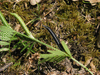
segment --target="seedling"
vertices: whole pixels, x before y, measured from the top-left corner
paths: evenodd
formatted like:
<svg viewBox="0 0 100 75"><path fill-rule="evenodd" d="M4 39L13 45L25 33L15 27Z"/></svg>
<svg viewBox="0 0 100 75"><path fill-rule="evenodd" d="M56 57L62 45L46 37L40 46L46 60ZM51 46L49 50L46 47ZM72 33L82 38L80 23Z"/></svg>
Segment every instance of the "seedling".
<svg viewBox="0 0 100 75"><path fill-rule="evenodd" d="M59 46L60 45L61 46L60 50L49 45L45 43L44 43L41 41L35 38L28 29L24 22L18 14L14 13L9 13L17 18L15 19L19 19L18 20L25 31L27 35L23 34L20 33L12 29L5 19L1 12L0 13L0 18L4 25L2 26L0 26L0 38L2 41L1 40L0 45L10 45L11 42L9 41L16 40L18 38L23 39L27 41L32 40L30 41L37 42L50 48L54 50L46 50L51 54L40 54L40 59L43 58L43 60L40 60L39 63L40 64L47 61L52 62L56 62L57 63L66 58L67 57L78 63L80 65L93 75L93 73L86 67L75 59L73 58L69 49L63 40L60 44L59 40L58 43L57 43L57 39L54 41L56 41L57 45ZM53 35L54 39L56 38L54 37L56 37L54 33L53 34L51 33ZM48 27L44 26L45 28L50 29ZM10 50L10 48L8 48L6 49ZM61 51L62 50L64 51Z"/></svg>

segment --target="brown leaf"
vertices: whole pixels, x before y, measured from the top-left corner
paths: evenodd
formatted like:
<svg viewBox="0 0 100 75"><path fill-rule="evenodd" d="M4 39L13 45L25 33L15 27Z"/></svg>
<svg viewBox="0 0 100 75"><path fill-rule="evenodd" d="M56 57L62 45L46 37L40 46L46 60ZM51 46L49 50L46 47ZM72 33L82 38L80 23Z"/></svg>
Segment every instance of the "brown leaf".
<svg viewBox="0 0 100 75"><path fill-rule="evenodd" d="M88 1L93 4L94 3L100 2L100 0L86 0L84 1Z"/></svg>
<svg viewBox="0 0 100 75"><path fill-rule="evenodd" d="M92 5L96 5L97 2L100 2L100 0L83 0L85 1L89 1ZM78 0L72 0L75 1L80 1Z"/></svg>
<svg viewBox="0 0 100 75"><path fill-rule="evenodd" d="M30 0L30 4L33 5L35 5L41 1L42 0Z"/></svg>
<svg viewBox="0 0 100 75"><path fill-rule="evenodd" d="M94 64L93 65L93 60L90 64L91 68L94 73L96 72L96 68Z"/></svg>

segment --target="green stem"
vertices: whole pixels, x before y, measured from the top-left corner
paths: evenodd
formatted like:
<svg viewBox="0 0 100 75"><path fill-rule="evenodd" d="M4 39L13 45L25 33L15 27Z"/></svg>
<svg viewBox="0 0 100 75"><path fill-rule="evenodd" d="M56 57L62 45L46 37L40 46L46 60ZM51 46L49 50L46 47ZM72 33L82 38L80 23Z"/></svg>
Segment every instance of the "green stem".
<svg viewBox="0 0 100 75"><path fill-rule="evenodd" d="M34 42L35 41L44 45L54 50L60 50L58 49L57 49L49 45L42 42L37 39L34 38Z"/></svg>
<svg viewBox="0 0 100 75"><path fill-rule="evenodd" d="M16 17L25 31L26 33L29 37L33 37L34 38L31 33L27 27L24 22L18 14L14 13L9 13L12 15Z"/></svg>
<svg viewBox="0 0 100 75"><path fill-rule="evenodd" d="M10 25L9 25L1 12L0 10L0 18L3 23L5 26L9 26L10 28Z"/></svg>
<svg viewBox="0 0 100 75"><path fill-rule="evenodd" d="M93 73L86 67L82 64L72 57L70 58L73 60L84 68L89 72L90 72L91 75L93 75Z"/></svg>
<svg viewBox="0 0 100 75"><path fill-rule="evenodd" d="M37 42L46 46L50 48L56 50L60 50L58 49L57 49L45 43L44 43L37 39L32 37L30 37L26 35L22 34L18 32L15 33L20 37L27 38L28 40Z"/></svg>

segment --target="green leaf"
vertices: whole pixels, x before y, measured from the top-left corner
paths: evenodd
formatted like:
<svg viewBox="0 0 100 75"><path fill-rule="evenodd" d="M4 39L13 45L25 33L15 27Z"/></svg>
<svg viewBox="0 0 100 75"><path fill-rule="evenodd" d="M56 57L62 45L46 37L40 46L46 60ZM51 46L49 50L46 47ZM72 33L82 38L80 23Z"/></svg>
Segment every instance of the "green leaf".
<svg viewBox="0 0 100 75"><path fill-rule="evenodd" d="M61 42L64 49L70 57L71 56L72 56L68 47L63 40L62 42Z"/></svg>
<svg viewBox="0 0 100 75"><path fill-rule="evenodd" d="M40 64L46 62L47 58L45 59L41 60L37 63Z"/></svg>
<svg viewBox="0 0 100 75"><path fill-rule="evenodd" d="M27 47L31 44L29 42L28 44L24 46L24 48L19 52L21 53L22 52L27 48L29 48Z"/></svg>
<svg viewBox="0 0 100 75"><path fill-rule="evenodd" d="M19 39L16 37L14 37L10 39L11 41Z"/></svg>
<svg viewBox="0 0 100 75"><path fill-rule="evenodd" d="M0 26L0 36L1 42L0 40L0 45L10 45L10 41L18 39L16 38L18 37L13 37L14 34L15 36L14 32L16 32L11 28L8 26Z"/></svg>
<svg viewBox="0 0 100 75"><path fill-rule="evenodd" d="M21 41L20 41L14 45L13 49L18 48L19 44L20 46Z"/></svg>
<svg viewBox="0 0 100 75"><path fill-rule="evenodd" d="M9 13L12 15L16 17L25 31L28 36L32 38L34 38L29 30L22 19L18 14L14 13Z"/></svg>
<svg viewBox="0 0 100 75"><path fill-rule="evenodd" d="M10 38L6 37L4 37L0 36L0 38L3 42L5 40L6 41L10 41Z"/></svg>
<svg viewBox="0 0 100 75"><path fill-rule="evenodd" d="M5 41L9 41L11 38L12 37L13 37L15 31L11 28L6 26L0 26L0 39Z"/></svg>
<svg viewBox="0 0 100 75"><path fill-rule="evenodd" d="M10 27L4 26L0 26L0 30L4 32L13 32L14 30Z"/></svg>
<svg viewBox="0 0 100 75"><path fill-rule="evenodd" d="M57 62L60 62L66 58L67 57L61 57L57 59Z"/></svg>
<svg viewBox="0 0 100 75"><path fill-rule="evenodd" d="M26 54L27 55L32 49L32 48L35 43L36 42L32 43L32 44L28 50ZM33 52L35 53L35 51L31 51Z"/></svg>
<svg viewBox="0 0 100 75"><path fill-rule="evenodd" d="M9 45L9 43L8 42L0 41L0 45Z"/></svg>
<svg viewBox="0 0 100 75"><path fill-rule="evenodd" d="M2 13L1 12L0 10L0 18L4 25L8 27L10 27L10 26L5 19Z"/></svg>
<svg viewBox="0 0 100 75"><path fill-rule="evenodd" d="M1 47L0 52L4 51L8 51L10 49L8 48L2 48Z"/></svg>
<svg viewBox="0 0 100 75"><path fill-rule="evenodd" d="M60 61L64 59L65 58L67 57L65 56L68 56L66 53L57 49L58 50L49 50L47 51L51 54L40 54L40 58L45 58L43 59L38 63L42 63L47 61L52 62L58 63ZM63 58L63 59L62 59L62 58Z"/></svg>

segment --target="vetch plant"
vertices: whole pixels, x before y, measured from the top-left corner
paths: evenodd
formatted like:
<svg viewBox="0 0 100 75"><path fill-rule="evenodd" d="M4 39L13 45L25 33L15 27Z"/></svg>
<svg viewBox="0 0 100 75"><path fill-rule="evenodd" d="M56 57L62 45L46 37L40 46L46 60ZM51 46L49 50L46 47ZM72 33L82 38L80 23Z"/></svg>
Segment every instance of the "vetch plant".
<svg viewBox="0 0 100 75"><path fill-rule="evenodd" d="M11 46L10 45L11 41L15 40L19 39L17 38L23 39L27 41L37 42L50 48L54 50L46 50L51 54L40 54L40 59L42 58L44 59L38 61L40 62L37 64L40 64L47 61L51 62L55 62L57 63L66 58L67 57L78 63L80 65L93 75L93 73L86 67L82 64L72 57L71 53L68 47L63 40L60 44L60 42L57 38L56 36L49 27L45 26L44 27L50 32L58 46L59 46L59 49L53 47L49 45L44 43L41 41L40 41L34 37L28 29L24 22L18 14L14 13L9 13L17 18L15 19L19 19L18 20L25 31L27 35L23 34L20 33L12 29L5 19L1 12L0 13L0 18L1 20L4 25L2 26L0 26L0 36L1 42L0 40L0 45L5 45L3 46L9 45L9 47ZM29 46L25 46L25 48L29 49L29 51L33 48L26 48ZM8 49L5 51L11 50L9 49L11 48L6 48L4 49ZM2 47L1 51L4 51L6 50L3 50L3 48ZM31 45L31 46L32 47L34 44ZM22 52L24 50L23 48Z"/></svg>

